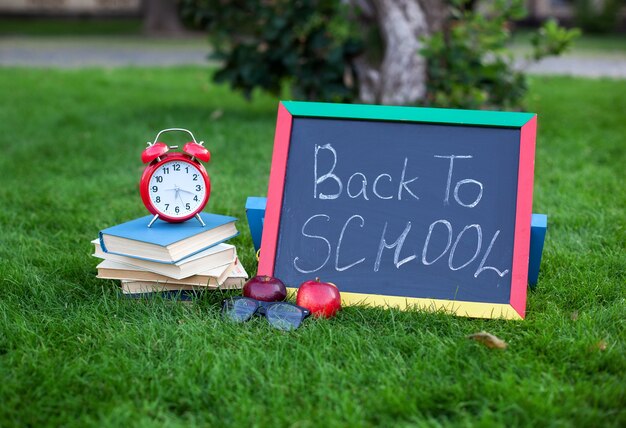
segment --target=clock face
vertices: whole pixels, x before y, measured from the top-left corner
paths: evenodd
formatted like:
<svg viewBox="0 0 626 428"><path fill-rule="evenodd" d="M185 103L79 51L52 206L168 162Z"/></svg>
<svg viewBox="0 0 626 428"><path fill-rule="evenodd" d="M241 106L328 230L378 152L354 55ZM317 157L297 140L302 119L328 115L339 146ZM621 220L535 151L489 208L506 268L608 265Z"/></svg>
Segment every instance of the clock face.
<svg viewBox="0 0 626 428"><path fill-rule="evenodd" d="M161 164L150 178L148 187L149 197L153 206L158 213L172 218L179 218L188 217L200 209L207 195L206 184L200 171L196 166L190 163L178 160L174 160Z"/></svg>

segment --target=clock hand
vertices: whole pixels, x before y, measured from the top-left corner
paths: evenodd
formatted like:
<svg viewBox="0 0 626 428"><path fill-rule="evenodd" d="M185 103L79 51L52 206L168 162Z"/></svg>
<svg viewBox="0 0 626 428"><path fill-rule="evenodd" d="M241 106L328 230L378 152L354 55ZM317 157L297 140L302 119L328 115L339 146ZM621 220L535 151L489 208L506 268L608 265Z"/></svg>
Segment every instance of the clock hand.
<svg viewBox="0 0 626 428"><path fill-rule="evenodd" d="M183 205L184 203L184 202L181 195L180 196L180 191L183 189L176 189L176 193L175 198L178 197L180 200Z"/></svg>
<svg viewBox="0 0 626 428"><path fill-rule="evenodd" d="M190 192L181 188L176 185L175 186L175 187L167 189L164 189L168 191L174 190L176 193L177 196L178 194L178 193L182 191L182 192L191 193L193 194L193 192ZM175 197L176 199L176 196Z"/></svg>
<svg viewBox="0 0 626 428"><path fill-rule="evenodd" d="M194 195L195 195L195 193L181 188L177 189L182 192L187 193Z"/></svg>

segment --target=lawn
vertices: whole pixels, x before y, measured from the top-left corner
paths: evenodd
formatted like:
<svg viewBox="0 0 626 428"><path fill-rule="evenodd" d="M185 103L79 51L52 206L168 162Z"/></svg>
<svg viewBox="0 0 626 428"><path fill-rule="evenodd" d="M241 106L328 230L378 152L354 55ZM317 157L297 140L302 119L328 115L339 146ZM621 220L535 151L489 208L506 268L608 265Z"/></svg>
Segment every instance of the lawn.
<svg viewBox="0 0 626 428"><path fill-rule="evenodd" d="M142 28L142 21L138 18L111 18L107 19L95 18L82 19L36 18L6 17L0 17L0 35L19 36L104 36L122 36L137 35L141 34Z"/></svg>
<svg viewBox="0 0 626 428"><path fill-rule="evenodd" d="M534 212L549 214L549 229L538 289L529 293L527 319L521 322L457 318L446 314L350 307L331 320L306 322L301 329L287 334L273 329L262 318L241 326L224 323L219 315L220 293L206 294L192 305L163 300L137 301L120 298L114 281L97 280L91 242L101 228L146 214L136 189L142 168L139 154L158 129L185 126L205 140L213 155L209 168L214 190L207 210L238 216L241 234L234 242L249 273L255 274L255 259L244 211L246 196L266 194L277 100L263 95L248 103L225 88L211 85L205 68L58 71L0 68L0 208L0 426L128 426L238 425L243 426L365 426L452 425L626 426L626 322L625 193L626 80L587 80L568 78L533 78L527 107L539 113ZM507 350L491 350L465 337L483 329L497 335L510 345Z"/></svg>
<svg viewBox="0 0 626 428"><path fill-rule="evenodd" d="M583 34L574 40L571 50L566 51L569 53L582 56L596 55L607 56L623 56L626 52L626 40L623 34ZM515 50L520 51L528 51L532 47L531 43L533 31L526 29L522 29L514 32L510 46Z"/></svg>

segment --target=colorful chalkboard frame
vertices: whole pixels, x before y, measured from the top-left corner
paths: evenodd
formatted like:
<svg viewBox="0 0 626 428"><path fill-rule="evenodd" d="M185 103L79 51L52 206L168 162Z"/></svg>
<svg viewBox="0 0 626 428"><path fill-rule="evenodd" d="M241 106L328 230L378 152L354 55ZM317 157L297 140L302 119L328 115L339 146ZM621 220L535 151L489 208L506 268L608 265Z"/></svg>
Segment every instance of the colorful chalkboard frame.
<svg viewBox="0 0 626 428"><path fill-rule="evenodd" d="M293 121L293 117L346 119L374 121L409 122L489 127L515 128L520 130L520 150L518 170L516 217L514 230L513 259L511 275L510 300L508 304L391 296L342 292L343 304L361 304L404 308L411 307L437 311L441 310L461 316L485 318L525 319L529 259L536 130L536 115L531 113L463 110L386 106L283 101L279 104L268 192L268 200L261 244L258 275L273 275L274 271L279 234L283 196Z"/></svg>

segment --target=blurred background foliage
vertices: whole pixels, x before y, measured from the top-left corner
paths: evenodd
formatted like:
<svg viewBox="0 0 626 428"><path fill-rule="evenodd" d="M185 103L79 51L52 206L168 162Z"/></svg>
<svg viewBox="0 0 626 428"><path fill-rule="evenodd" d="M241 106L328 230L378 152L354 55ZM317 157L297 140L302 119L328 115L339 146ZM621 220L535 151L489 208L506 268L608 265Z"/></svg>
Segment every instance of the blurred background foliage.
<svg viewBox="0 0 626 428"><path fill-rule="evenodd" d="M495 0L479 11L467 6L471 3L466 0L452 0L448 20L443 29L424 39L424 48L421 52L428 60L427 97L424 104L442 107L518 109L522 107L522 102L528 88L526 76L523 70L514 67L514 56L509 47L512 36L513 23L526 17L527 11L522 0ZM527 55L527 61L537 61L549 56L559 55L565 51L579 34L579 30L569 30L559 26L554 20L549 20L531 34L532 51Z"/></svg>
<svg viewBox="0 0 626 428"><path fill-rule="evenodd" d="M620 18L620 10L625 4L625 0L573 0L574 4L574 11L575 23L586 33L593 33L597 34L614 32L617 29Z"/></svg>
<svg viewBox="0 0 626 428"><path fill-rule="evenodd" d="M348 102L358 101L359 77L353 61L361 55L373 58L384 56L382 43L371 43L372 37L360 31L357 23L359 12L358 2L341 2L329 0L277 0L269 1L241 0L180 0L181 14L187 24L206 31L217 56L223 63L213 78L218 82L225 82L249 97L257 87L279 96L286 84L294 98L317 101ZM471 0L439 0L447 12L443 28L422 39L423 48L414 55L423 55L427 62L427 94L415 104L446 107L520 109L527 90L525 73L515 66L513 56L508 47L515 21L523 19L527 13L523 0L498 0L486 2ZM532 34L532 52L527 56L527 61L536 61L548 56L562 54L579 34L577 29L569 30L561 27L554 21L548 21Z"/></svg>
<svg viewBox="0 0 626 428"><path fill-rule="evenodd" d="M352 58L362 52L363 46L347 18L348 7L335 0L281 0L269 1L247 0L181 0L182 18L195 27L204 29L208 32L215 58L221 60L223 64L214 76L216 82L226 82L249 98L255 88L259 87L274 94L279 94L285 82L289 83L293 96L300 99L348 102L356 98L355 71L350 66Z"/></svg>

